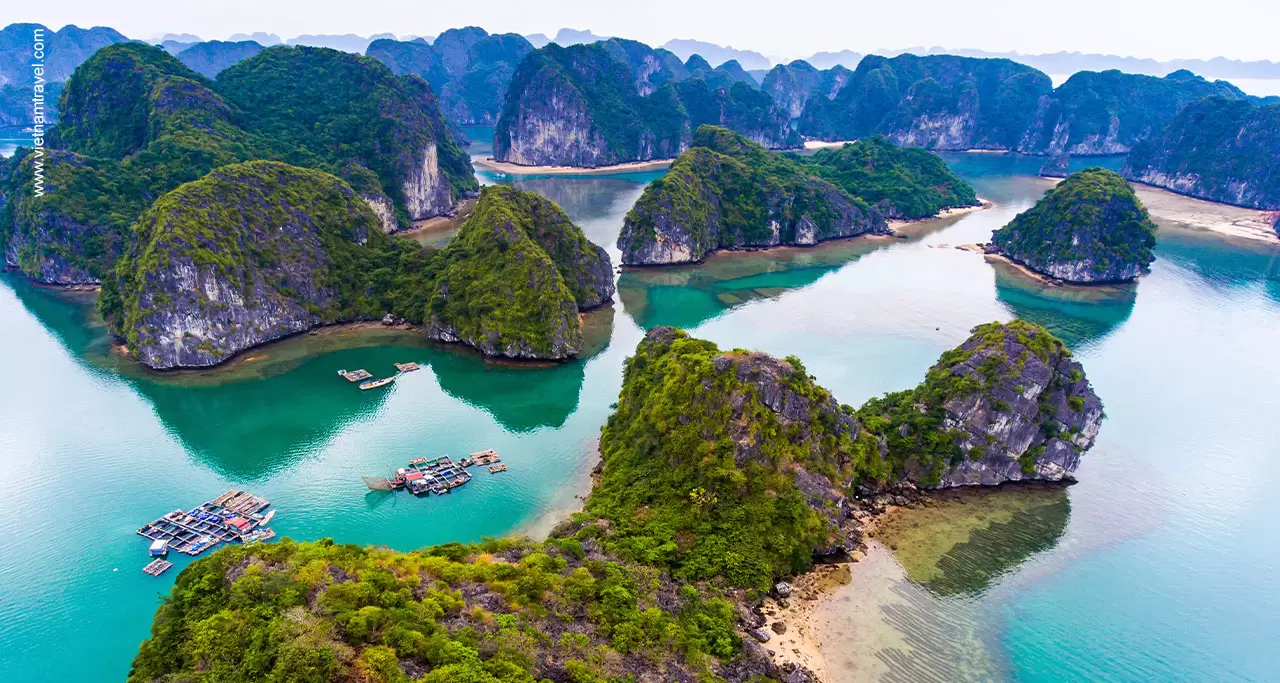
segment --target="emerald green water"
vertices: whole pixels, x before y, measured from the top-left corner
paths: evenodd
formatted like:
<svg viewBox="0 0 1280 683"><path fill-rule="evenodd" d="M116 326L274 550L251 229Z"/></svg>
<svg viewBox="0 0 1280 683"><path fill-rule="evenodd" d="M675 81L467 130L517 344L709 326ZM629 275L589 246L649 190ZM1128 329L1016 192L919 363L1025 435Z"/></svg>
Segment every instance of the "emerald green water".
<svg viewBox="0 0 1280 683"><path fill-rule="evenodd" d="M918 651L946 649L947 626L960 619L979 644L972 667L944 658L941 679L996 677L1017 680L1267 680L1280 668L1280 588L1276 588L1280 469L1274 426L1280 382L1280 282L1265 279L1275 249L1163 227L1153 272L1135 286L1077 292L1039 286L953 246L980 241L1040 195L1036 161L985 155L948 157L996 207L913 229L911 239L836 243L813 249L716 256L701 267L623 273L613 310L590 316L591 354L565 365L534 368L487 364L466 351L437 347L402 332L307 335L256 351L225 371L181 376L151 376L114 357L87 295L38 289L10 275L0 278L0 650L0 681L113 681L122 679L159 602L186 560L159 580L141 574L147 543L133 532L145 521L237 486L267 497L280 511L273 525L283 535L412 549L428 544L544 528L555 512L573 507L594 457L594 442L620 387L621 364L648 326L678 323L722 344L800 356L821 382L848 403L913 385L942 351L960 342L974 324L1018 315L1047 325L1072 343L1106 405L1109 420L1055 514L1053 531L1021 545L992 531L958 560L970 590L929 592L925 586L908 622L886 604L883 627L909 629ZM624 214L653 174L609 177L487 178L541 192L560 203L596 242L612 248ZM496 447L512 468L501 476L484 473L450 496L421 499L365 491L359 479L416 456L463 452ZM363 367L380 374L409 359L428 366L380 392L360 392L335 376L337 368ZM900 663L888 680L917 679L920 671L884 652L852 651L839 654Z"/></svg>

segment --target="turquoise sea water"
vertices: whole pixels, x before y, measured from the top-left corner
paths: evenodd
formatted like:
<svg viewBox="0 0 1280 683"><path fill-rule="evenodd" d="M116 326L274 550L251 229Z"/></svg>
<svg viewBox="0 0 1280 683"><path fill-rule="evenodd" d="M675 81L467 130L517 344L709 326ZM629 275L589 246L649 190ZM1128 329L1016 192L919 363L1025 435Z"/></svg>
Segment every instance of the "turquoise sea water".
<svg viewBox="0 0 1280 683"><path fill-rule="evenodd" d="M821 382L848 404L915 384L942 351L959 343L978 322L1021 316L1047 325L1075 347L1110 417L1077 475L1064 530L1014 562L979 593L940 596L914 638L941 638L927 620L962 607L980 633L987 670L1011 680L1267 680L1280 670L1280 591L1273 580L1280 555L1279 449L1274 428L1280 382L1280 282L1265 279L1276 250L1162 226L1157 263L1138 285L1081 292L1042 287L953 246L980 241L1042 193L1036 161L989 155L947 157L996 207L913 229L911 239L835 243L814 249L715 256L703 266L622 273L613 310L591 315L592 354L566 365L538 368L492 365L465 351L437 348L408 333L305 336L255 352L226 372L199 375L149 376L114 358L87 295L42 290L9 275L0 279L0 610L0 681L113 681L122 679L160 599L186 561L158 580L141 574L146 545L135 528L167 511L201 502L234 485L267 497L280 511L273 526L283 535L407 548L542 527L548 512L570 508L591 464L594 441L618 392L622 362L649 325L679 324L723 345L799 355ZM624 214L654 174L604 177L487 178L538 191L561 203L594 241L612 247ZM450 496L422 499L367 492L358 479L419 455L458 454L486 447L498 448L512 469L501 475L482 474ZM364 367L381 374L405 359L427 364L382 393L360 392L335 376L338 368ZM939 671L941 680L969 674Z"/></svg>

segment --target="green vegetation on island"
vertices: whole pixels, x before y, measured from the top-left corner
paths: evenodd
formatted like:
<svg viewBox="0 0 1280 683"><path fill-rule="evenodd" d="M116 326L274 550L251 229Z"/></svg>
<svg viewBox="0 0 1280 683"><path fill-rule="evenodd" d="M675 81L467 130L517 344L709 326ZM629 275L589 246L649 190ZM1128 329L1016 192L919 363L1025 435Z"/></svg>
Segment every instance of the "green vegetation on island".
<svg viewBox="0 0 1280 683"><path fill-rule="evenodd" d="M479 201L453 241L436 255L429 268L431 284L425 317L429 336L446 341L462 341L489 355L516 358L564 358L577 354L584 344L578 310L595 307L612 296L614 287L610 260L602 248L590 243L555 204L535 194L501 186L484 187Z"/></svg>
<svg viewBox="0 0 1280 683"><path fill-rule="evenodd" d="M768 671L762 654L744 657L731 602L691 585L676 586L653 569L603 556L594 540L566 538L537 543L521 539L490 540L476 545L447 544L408 553L336 544L326 538L312 543L282 542L223 548L185 569L157 613L150 638L141 645L128 680L133 683L167 680L317 683L352 680L385 683L534 683L553 679L581 683L622 683L644 671L667 680L747 681L732 669Z"/></svg>
<svg viewBox="0 0 1280 683"><path fill-rule="evenodd" d="M1185 106L1205 97L1214 96L1245 100L1245 94L1233 85L1224 81L1210 82L1186 70L1175 71L1162 78L1109 70L1104 72L1082 71L1073 75L1053 92L1036 112L1035 116L1016 149L1025 154L1052 154L1093 155L1128 153L1135 143L1155 135Z"/></svg>
<svg viewBox="0 0 1280 683"><path fill-rule="evenodd" d="M738 134L721 127L703 126L696 132L689 150L680 156L665 175L650 184L627 216L617 244L627 265L646 265L700 261L715 250L809 244L868 233L888 234L885 218L924 218L944 209L978 204L972 187L949 170L941 159L927 150L901 148L879 136L808 156L772 152Z"/></svg>
<svg viewBox="0 0 1280 683"><path fill-rule="evenodd" d="M896 423L880 415L888 398L860 411L838 404L794 356L784 360L744 350L725 351L673 328L651 329L627 363L617 409L601 432L602 472L581 513L560 524L542 544L518 538L435 546L412 552L293 540L223 548L185 568L155 616L151 636L140 648L128 680L137 683L165 680L452 682L489 683L675 681L754 683L814 680L803 670L776 664L752 638L769 639L753 610L776 578L807 569L815 554L848 550L860 531L847 528L857 492L873 493L921 475L921 461L885 441L886 430L941 429L941 424ZM1068 351L1040 327L1016 322L979 326L963 347L945 354L922 388L946 372L961 378L943 390L918 389L917 398L966 405L951 415L960 430L1000 434L1003 425L1035 429L1028 450L932 462L935 484L991 483L1020 478L1060 479L1070 474L1097 431L1101 407ZM990 414L1012 387L1022 385L1028 404L1010 404L998 419ZM1084 404L1069 407L1064 386ZM992 481L970 480L976 472L990 473ZM1069 459L1061 443L1072 432Z"/></svg>
<svg viewBox="0 0 1280 683"><path fill-rule="evenodd" d="M376 61L331 50L275 47L225 70L217 83L201 76L161 49L137 43L119 43L102 48L78 67L60 96L61 122L49 132L46 165L49 189L41 198L30 192L37 155L9 159L0 228L7 260L35 279L53 284L99 283L132 239L128 226L159 196L220 166L259 159L281 160L351 178L367 201L378 204L384 230L450 211L456 199L477 189L468 158L453 141L424 82L413 77L397 77Z"/></svg>
<svg viewBox="0 0 1280 683"><path fill-rule="evenodd" d="M945 209L976 206L978 199L972 187L948 168L942 158L927 150L898 146L880 134L835 148L822 149L810 157L801 157L811 171L865 202L889 218L919 219L934 216Z"/></svg>
<svg viewBox="0 0 1280 683"><path fill-rule="evenodd" d="M1221 98L1210 98L1188 106L1157 135L1135 146L1122 171L1127 178L1198 198L1264 210L1280 210L1280 174L1277 170L1277 161L1280 157L1280 103L1260 104Z"/></svg>
<svg viewBox="0 0 1280 683"><path fill-rule="evenodd" d="M441 112L456 125L494 125L501 111L507 88L514 72L524 55L534 49L524 36L512 33L491 35L477 27L445 30L430 45L423 40L401 41L390 39L375 40L367 47L366 54L384 63L397 74L414 74L426 81L439 96Z"/></svg>
<svg viewBox="0 0 1280 683"><path fill-rule="evenodd" d="M376 319L388 314L424 326L428 335L441 341L465 343L488 355L522 358L564 358L577 354L584 346L578 310L598 306L613 295L612 269L606 252L588 241L554 204L534 194L503 187L486 188L456 239L443 250L424 249L410 240L383 233L378 219L363 198L344 181L324 172L264 160L222 167L159 198L136 225L137 243L116 265L115 277L105 280L99 305L112 328L141 362L154 369L218 365L241 350L325 324Z"/></svg>
<svg viewBox="0 0 1280 683"><path fill-rule="evenodd" d="M1006 59L989 59L939 55L920 56L905 54L890 58L871 54L863 58L844 86L832 97L809 97L797 125L801 134L827 140L854 140L880 133L898 144L940 150L1014 150L1036 112L1040 98L1053 92L1050 77L1032 68Z"/></svg>
<svg viewBox="0 0 1280 683"><path fill-rule="evenodd" d="M1126 281L1138 277L1154 261L1155 226L1133 189L1120 175L1106 169L1092 167L1070 175L1031 208L1015 217L1009 224L994 233L989 249L1042 274L1067 282L1083 284Z"/></svg>
<svg viewBox="0 0 1280 683"><path fill-rule="evenodd" d="M787 115L769 96L722 70L717 75L699 68L691 79L688 69L672 54L635 42L615 39L598 43L561 47L553 43L526 55L514 73L495 132L494 155L496 160L525 165L567 165L589 167L675 157L688 147L693 132L702 124L724 125L770 148L795 147L800 140L787 125Z"/></svg>

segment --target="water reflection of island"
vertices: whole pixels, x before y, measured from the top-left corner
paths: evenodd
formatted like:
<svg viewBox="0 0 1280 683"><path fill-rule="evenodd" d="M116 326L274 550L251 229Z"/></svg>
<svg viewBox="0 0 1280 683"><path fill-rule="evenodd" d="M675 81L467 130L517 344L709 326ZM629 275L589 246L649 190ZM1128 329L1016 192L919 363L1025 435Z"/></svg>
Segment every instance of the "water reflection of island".
<svg viewBox="0 0 1280 683"><path fill-rule="evenodd" d="M506 430L517 432L561 426L577 407L587 359L606 349L612 326L612 306L585 315L586 352L583 358L565 363L532 366L491 364L469 349L435 345L418 332L394 329L329 329L314 335L302 335L249 351L227 367L199 372L164 374L150 373L113 352L104 326L94 312L93 295L37 288L24 281L8 280L24 305L87 370L111 381L125 382L148 401L162 424L197 460L235 482L259 480L288 469L325 446L348 425L375 417L396 388L361 391L336 377L336 369L362 367L379 376L395 373L394 363L413 360L430 367L440 388L449 396L486 411Z"/></svg>
<svg viewBox="0 0 1280 683"><path fill-rule="evenodd" d="M1061 286L1047 285L1029 277L1007 264L994 262L996 298L1016 317L1042 325L1075 349L1100 341L1129 318L1136 303L1138 284L1132 283L1115 285L1073 286Z"/></svg>

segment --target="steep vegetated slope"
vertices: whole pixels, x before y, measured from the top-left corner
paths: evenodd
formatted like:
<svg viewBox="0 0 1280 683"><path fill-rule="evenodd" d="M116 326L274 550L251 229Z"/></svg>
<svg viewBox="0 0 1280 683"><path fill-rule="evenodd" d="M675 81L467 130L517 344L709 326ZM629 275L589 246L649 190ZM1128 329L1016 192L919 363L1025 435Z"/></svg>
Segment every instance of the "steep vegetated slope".
<svg viewBox="0 0 1280 683"><path fill-rule="evenodd" d="M441 110L447 119L459 125L494 125L501 110L509 82L519 61L534 48L525 38L517 34L490 34L476 27L446 30L431 44L421 41L374 40L365 53L384 63L396 73L417 75L427 81L439 97Z"/></svg>
<svg viewBox="0 0 1280 683"><path fill-rule="evenodd" d="M1280 209L1280 126L1280 104L1256 105L1247 102L1213 98L1188 106L1158 135L1135 146L1122 172L1127 178L1195 197L1259 209Z"/></svg>
<svg viewBox="0 0 1280 683"><path fill-rule="evenodd" d="M718 249L765 247L787 244L811 245L824 240L867 233L887 233L889 228L880 214L832 184L812 176L800 160L774 153L725 128L706 126L699 128L691 149L680 156L666 175L650 184L628 214L617 242L625 265L649 265L699 261Z"/></svg>
<svg viewBox="0 0 1280 683"><path fill-rule="evenodd" d="M353 187L333 175L276 162L257 161L223 167L160 198L143 216L136 227L138 242L116 266L116 277L106 284L99 304L113 329L142 363L156 369L215 366L247 348L330 323L377 319L387 314L425 325L428 336L442 341L465 343L490 356L559 359L577 354L583 345L578 310L599 306L613 295L612 269L606 252L589 242L551 201L511 188L487 188L454 242L441 251L423 249L409 240L385 234L376 215Z"/></svg>
<svg viewBox="0 0 1280 683"><path fill-rule="evenodd" d="M605 519L604 549L660 567L685 580L718 580L733 586L766 589L774 577L805 569L815 556L851 547L843 529L854 490L873 491L907 481L923 486L950 486L1033 479L1058 480L1069 475L1092 444L1102 419L1102 406L1067 349L1041 327L1018 321L980 325L963 345L943 355L918 388L872 400L858 410L840 404L808 374L798 358L781 359L742 350L725 351L672 328L653 328L627 364L619 405L602 432L603 472L578 522Z"/></svg>
<svg viewBox="0 0 1280 683"><path fill-rule="evenodd" d="M6 261L36 280L53 284L91 284L100 282L130 240L129 227L157 197L220 166L255 159L278 159L343 175L378 213L385 230L451 211L457 198L476 191L468 157L457 147L439 115L428 87L419 79L395 76L373 59L315 48L273 48L226 69L218 82L208 80L157 47L122 42L101 49L79 67L61 95L62 120L48 136L50 151L9 160L7 201L0 223ZM36 162L43 164L50 190L41 198L30 191Z"/></svg>
<svg viewBox="0 0 1280 683"><path fill-rule="evenodd" d="M798 140L787 124L786 112L727 65L709 71L705 60L691 61L692 69L671 54L636 42L615 40L565 48L552 44L526 55L514 76L495 132L494 153L497 160L527 165L567 165L593 167L676 156L688 148L694 129L705 123L727 126L770 148L796 146Z"/></svg>
<svg viewBox="0 0 1280 683"><path fill-rule="evenodd" d="M1041 97L1053 91L1049 77L1031 68L1005 59L979 59L941 55L920 57L906 54L891 58L870 55L862 60L847 83L833 98L810 97L798 124L800 133L825 140L850 140L880 133L900 145L942 150L964 150L969 149L1014 150L1030 123Z"/></svg>
<svg viewBox="0 0 1280 683"><path fill-rule="evenodd" d="M1101 405L1068 350L1042 328L1017 321L980 325L963 345L944 354L918 388L870 402L859 411L840 404L808 374L800 360L740 350L725 351L670 327L650 330L628 361L616 411L602 431L603 469L582 513L561 524L543 544L520 539L490 540L474 545L448 544L406 553L336 544L283 542L222 549L183 570L135 658L130 683L205 677L223 680L344 680L505 683L634 681L640 683L712 681L814 683L808 671L776 665L745 632L761 624L752 611L775 578L803 570L819 555L856 546L850 515L854 495L911 484L939 486L1066 477L1092 443L1102 417Z"/></svg>
<svg viewBox="0 0 1280 683"><path fill-rule="evenodd" d="M994 233L989 250L1003 255L1037 272L1068 282L1086 284L1133 280L1144 272L1154 259L1155 225L1132 188L1119 174L1097 167L1071 174L1031 208L1015 217L1009 224Z"/></svg>
<svg viewBox="0 0 1280 683"><path fill-rule="evenodd" d="M665 176L650 184L625 219L618 243L625 265L649 265L701 261L714 250L814 244L822 241L865 234L889 234L885 218L924 218L947 208L977 204L972 187L953 174L939 157L925 150L900 148L879 136L807 157L772 152L723 127L703 126L697 130L691 149L680 156Z"/></svg>
<svg viewBox="0 0 1280 683"><path fill-rule="evenodd" d="M1135 143L1158 134L1184 106L1203 98L1214 96L1245 100L1244 92L1224 81L1210 82L1187 71L1178 71L1161 78L1113 71L1081 72L1074 75L1040 102L1034 118L1016 148L1020 153L1090 155L1128 153Z"/></svg>

